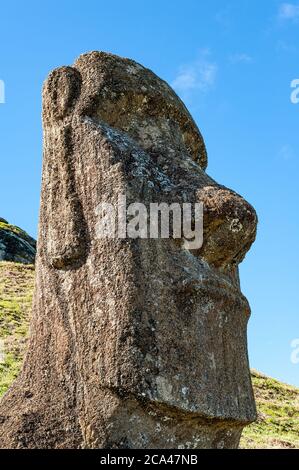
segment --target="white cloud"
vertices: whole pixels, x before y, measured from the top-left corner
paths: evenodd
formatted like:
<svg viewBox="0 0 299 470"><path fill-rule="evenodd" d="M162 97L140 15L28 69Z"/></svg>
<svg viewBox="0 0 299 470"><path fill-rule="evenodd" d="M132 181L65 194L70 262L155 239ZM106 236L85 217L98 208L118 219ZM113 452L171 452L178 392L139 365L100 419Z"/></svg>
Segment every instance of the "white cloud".
<svg viewBox="0 0 299 470"><path fill-rule="evenodd" d="M284 3L280 5L278 16L280 20L287 20L298 21L299 19L299 4L288 3Z"/></svg>
<svg viewBox="0 0 299 470"><path fill-rule="evenodd" d="M208 59L209 53L208 49L201 52L201 53L198 59L191 63L183 65L179 68L178 73L171 85L177 92L185 98L189 97L191 93L195 91L206 92L214 85L216 79L218 68L216 64Z"/></svg>
<svg viewBox="0 0 299 470"><path fill-rule="evenodd" d="M234 53L236 54L231 54L229 57L229 61L234 64L239 63L244 63L248 64L253 62L253 58L249 55L245 53Z"/></svg>

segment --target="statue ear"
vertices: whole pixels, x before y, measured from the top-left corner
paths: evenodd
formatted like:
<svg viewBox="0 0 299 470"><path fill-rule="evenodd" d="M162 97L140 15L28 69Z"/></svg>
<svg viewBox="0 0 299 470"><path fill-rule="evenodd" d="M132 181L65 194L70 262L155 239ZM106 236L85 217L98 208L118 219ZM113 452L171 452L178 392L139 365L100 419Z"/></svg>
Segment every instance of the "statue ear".
<svg viewBox="0 0 299 470"><path fill-rule="evenodd" d="M49 76L43 87L44 119L48 119L61 120L71 113L80 94L82 80L79 71L71 67L60 67L62 68L55 69Z"/></svg>

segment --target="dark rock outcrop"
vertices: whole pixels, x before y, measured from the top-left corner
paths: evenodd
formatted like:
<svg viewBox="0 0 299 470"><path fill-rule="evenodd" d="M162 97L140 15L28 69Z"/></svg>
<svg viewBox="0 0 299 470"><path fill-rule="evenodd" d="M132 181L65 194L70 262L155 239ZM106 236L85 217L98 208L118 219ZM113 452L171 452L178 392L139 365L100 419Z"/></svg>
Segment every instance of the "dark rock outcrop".
<svg viewBox="0 0 299 470"><path fill-rule="evenodd" d="M8 261L17 262L25 264L33 264L35 260L36 250L36 241L31 237L24 231L18 227L11 225L4 219L0 217L0 261Z"/></svg>

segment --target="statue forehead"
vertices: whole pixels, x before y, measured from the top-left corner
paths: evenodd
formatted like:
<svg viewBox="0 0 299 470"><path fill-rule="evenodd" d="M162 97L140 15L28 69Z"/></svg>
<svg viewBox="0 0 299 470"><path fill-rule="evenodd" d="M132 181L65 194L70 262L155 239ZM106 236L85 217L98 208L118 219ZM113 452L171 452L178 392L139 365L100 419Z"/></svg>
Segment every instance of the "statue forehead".
<svg viewBox="0 0 299 470"><path fill-rule="evenodd" d="M142 118L146 115L158 120L162 119L176 122L185 136L190 148L190 152L195 160L205 169L207 165L207 154L203 138L196 124L184 104L169 85L150 70L130 59L118 57L112 54L94 51L80 56L72 66L80 73L82 79L81 100L87 114L95 114L110 101L114 106L119 106L119 113L123 113L123 104L129 119L130 115L128 101L131 106L131 114L134 119Z"/></svg>
<svg viewBox="0 0 299 470"><path fill-rule="evenodd" d="M183 109L186 114L192 119L184 105L169 85L150 70L138 63L130 59L124 58L107 53L94 51L80 56L74 64L74 67L79 70L83 77L95 80L94 85L98 86L100 91L108 91L102 88L109 87L115 93L119 92L128 93L131 91L152 95L163 95L164 99L176 106ZM89 86L92 85L89 81Z"/></svg>

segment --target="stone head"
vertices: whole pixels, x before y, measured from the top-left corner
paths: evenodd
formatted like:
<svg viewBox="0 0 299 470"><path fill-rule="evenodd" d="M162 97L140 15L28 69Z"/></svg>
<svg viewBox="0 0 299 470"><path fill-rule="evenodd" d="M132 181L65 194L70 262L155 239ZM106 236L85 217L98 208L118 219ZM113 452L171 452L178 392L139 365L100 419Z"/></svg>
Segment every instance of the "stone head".
<svg viewBox="0 0 299 470"><path fill-rule="evenodd" d="M240 290L238 267L255 238L257 218L253 207L236 193L215 182L206 172L207 154L202 135L183 103L169 86L152 72L131 60L100 52L81 55L72 67L62 67L50 73L43 90L44 156L35 296L29 350L20 379L3 404L13 410L17 402L14 425L5 443L14 441L17 434L40 445L49 429L59 429L53 433L53 446L62 447L236 447L244 425L254 420L256 415L249 370L246 331L251 308ZM152 203L203 204L203 243L195 249L186 244L185 236L177 237L171 231L169 237L99 237L99 203L109 203L117 207L120 196L125 196L128 204L142 203L147 209ZM24 387L34 398L30 409L38 424L38 433L24 428L25 424L19 422L20 408L28 412L28 404L22 397ZM125 213L125 222L134 215Z"/></svg>

